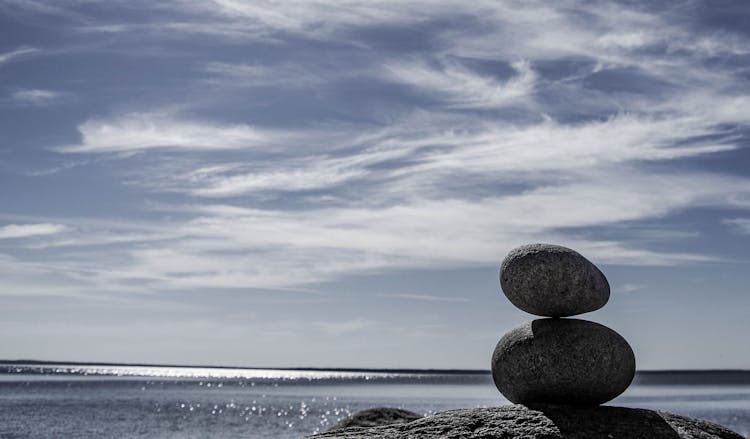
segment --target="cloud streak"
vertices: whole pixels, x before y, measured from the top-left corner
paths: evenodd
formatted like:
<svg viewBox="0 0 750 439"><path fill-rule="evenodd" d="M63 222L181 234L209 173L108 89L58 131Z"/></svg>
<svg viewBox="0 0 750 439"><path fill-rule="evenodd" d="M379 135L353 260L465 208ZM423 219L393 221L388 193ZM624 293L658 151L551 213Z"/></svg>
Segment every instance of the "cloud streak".
<svg viewBox="0 0 750 439"><path fill-rule="evenodd" d="M750 235L750 219L746 218L736 218L732 219L728 219L724 220L724 224L731 226L734 230L741 234Z"/></svg>
<svg viewBox="0 0 750 439"><path fill-rule="evenodd" d="M197 121L177 120L167 115L150 113L133 113L123 115L113 120L90 120L83 123L78 128L82 138L82 143L57 147L56 151L67 153L97 153L134 152L152 149L218 150L248 149L273 146L283 134L242 124L231 125Z"/></svg>
<svg viewBox="0 0 750 439"><path fill-rule="evenodd" d="M495 265L512 246L532 241L556 242L576 248L598 263L633 265L676 265L721 261L720 255L646 249L617 239L597 239L587 236L585 229L663 217L686 208L732 205L731 196L737 194L737 187L750 187L744 179L701 174L653 176L638 173L618 174L608 171L591 180L539 188L517 194L470 200L421 200L384 207L370 206L346 206L296 210L248 208L225 204L163 205L158 208L174 220L146 230L135 226L92 224L60 237L50 236L33 248L52 252L48 261L34 264L53 278L63 272L68 284L79 285L79 295L86 291L155 292L218 289L296 288L332 281L342 276L393 270L483 266Z"/></svg>
<svg viewBox="0 0 750 439"><path fill-rule="evenodd" d="M422 63L404 63L391 65L386 68L395 81L414 86L432 96L442 96L450 107L465 108L492 108L523 104L523 100L533 93L537 77L527 61L518 61L511 64L517 74L504 82L492 77L479 74L468 69L456 62L445 62L438 68L434 68Z"/></svg>
<svg viewBox="0 0 750 439"><path fill-rule="evenodd" d="M349 320L332 322L312 322L312 325L319 328L324 333L329 336L336 337L346 335L355 332L357 332L376 326L378 322L362 318Z"/></svg>
<svg viewBox="0 0 750 439"><path fill-rule="evenodd" d="M464 176L479 184L501 184L514 181L548 184L553 180L584 176L600 169L615 168L643 161L665 161L735 150L737 146L735 136L714 121L694 116L644 117L631 114L620 114L605 120L566 125L549 119L523 126L507 125L494 126L438 114L429 114L373 131L351 129L339 138L315 137L316 130L287 134L288 138L300 139L306 136L308 145L326 145L330 152L313 149L311 155L295 152L294 142L276 149L289 153L256 158L252 163L220 162L175 172L171 161L162 170L157 163L130 177L135 184L160 190L186 193L198 197L224 198L241 195L318 190L334 190L344 184L355 182L385 198L396 200L416 196L430 198L444 191L457 176ZM219 128L213 137L223 138ZM404 195L404 188L410 188L410 195ZM131 137L123 132L118 137ZM457 124L450 129L447 123Z"/></svg>
<svg viewBox="0 0 750 439"><path fill-rule="evenodd" d="M59 234L69 229L64 225L51 223L38 223L36 224L8 224L4 226L0 226L0 239L8 239L23 238Z"/></svg>
<svg viewBox="0 0 750 439"><path fill-rule="evenodd" d="M407 300L411 300L425 302L469 302L469 299L462 297L445 297L430 295L420 294L398 293L391 293L385 294L377 294L377 297L392 299Z"/></svg>
<svg viewBox="0 0 750 439"><path fill-rule="evenodd" d="M8 52L0 53L0 65L10 62L16 59L25 57L26 56L39 51L39 49L31 47L22 47L15 50Z"/></svg>
<svg viewBox="0 0 750 439"><path fill-rule="evenodd" d="M45 106L56 102L65 97L65 94L56 91L37 89L25 89L13 92L10 96L10 100L20 105L41 106Z"/></svg>

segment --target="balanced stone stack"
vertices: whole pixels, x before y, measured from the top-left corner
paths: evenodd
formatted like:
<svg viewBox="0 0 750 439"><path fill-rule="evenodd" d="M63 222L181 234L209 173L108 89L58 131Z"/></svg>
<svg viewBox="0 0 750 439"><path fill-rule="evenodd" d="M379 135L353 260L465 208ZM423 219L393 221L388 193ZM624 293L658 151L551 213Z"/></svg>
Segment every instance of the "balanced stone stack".
<svg viewBox="0 0 750 439"><path fill-rule="evenodd" d="M593 406L605 403L622 393L631 383L635 373L635 358L631 348L624 338L614 331L600 324L584 320L564 318L600 309L607 303L610 293L609 285L604 275L594 264L578 253L565 247L546 244L533 244L516 248L510 252L501 265L500 280L502 291L514 305L522 310L545 318L525 323L506 333L498 343L492 356L492 375L497 388L510 402L522 404L564 404L584 406Z"/></svg>

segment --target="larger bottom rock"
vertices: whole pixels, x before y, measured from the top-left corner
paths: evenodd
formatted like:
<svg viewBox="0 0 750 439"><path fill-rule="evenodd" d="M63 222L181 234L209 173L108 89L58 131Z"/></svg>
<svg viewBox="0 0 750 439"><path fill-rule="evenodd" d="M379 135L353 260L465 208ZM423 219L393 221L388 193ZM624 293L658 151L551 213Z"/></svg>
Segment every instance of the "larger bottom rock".
<svg viewBox="0 0 750 439"><path fill-rule="evenodd" d="M623 337L605 326L589 321L573 319L538 319L515 328L506 334L497 344L492 359L492 374L496 386L509 401L516 403L552 403L578 405L597 405L609 401L627 389L635 374L635 358L632 350Z"/></svg>
<svg viewBox="0 0 750 439"><path fill-rule="evenodd" d="M390 439L432 439L436 438L459 439L603 439L743 439L740 435L716 424L667 413L648 410L617 407L605 407L587 408L564 406L540 405L532 408L517 405L494 408L466 409L444 412L404 424L367 428L355 427L312 436L317 439L365 439L369 438Z"/></svg>

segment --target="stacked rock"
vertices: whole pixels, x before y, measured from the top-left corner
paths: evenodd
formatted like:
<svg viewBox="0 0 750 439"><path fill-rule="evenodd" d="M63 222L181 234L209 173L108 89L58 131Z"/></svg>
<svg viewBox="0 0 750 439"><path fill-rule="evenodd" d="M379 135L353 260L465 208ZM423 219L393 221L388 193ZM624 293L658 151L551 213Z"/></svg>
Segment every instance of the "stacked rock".
<svg viewBox="0 0 750 439"><path fill-rule="evenodd" d="M585 320L562 318L597 310L607 303L610 293L609 285L604 275L594 264L578 253L568 248L546 244L533 244L519 247L511 251L501 264L500 281L503 292L514 305L524 311L547 318L527 322L506 333L498 343L492 356L492 373L494 382L502 394L513 403L526 404L548 403L591 406L605 403L622 393L631 383L635 373L635 359L632 349L624 338L614 331L602 325Z"/></svg>

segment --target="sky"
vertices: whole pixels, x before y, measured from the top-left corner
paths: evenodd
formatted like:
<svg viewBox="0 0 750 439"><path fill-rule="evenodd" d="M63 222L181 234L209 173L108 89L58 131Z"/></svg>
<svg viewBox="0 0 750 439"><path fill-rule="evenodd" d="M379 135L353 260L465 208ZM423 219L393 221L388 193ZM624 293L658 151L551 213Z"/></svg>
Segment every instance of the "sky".
<svg viewBox="0 0 750 439"><path fill-rule="evenodd" d="M581 316L615 329L632 344L639 369L750 368L747 334L750 329L750 4L743 1L565 1L175 0L160 2L133 0L1 0L0 17L0 358L267 367L489 368L491 352L503 333L534 317L514 308L499 290L499 263L514 246L541 241L572 247L598 265L609 279L613 294L604 309Z"/></svg>

